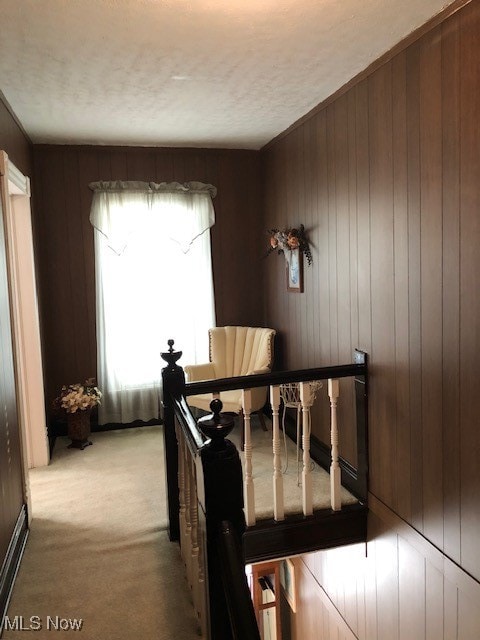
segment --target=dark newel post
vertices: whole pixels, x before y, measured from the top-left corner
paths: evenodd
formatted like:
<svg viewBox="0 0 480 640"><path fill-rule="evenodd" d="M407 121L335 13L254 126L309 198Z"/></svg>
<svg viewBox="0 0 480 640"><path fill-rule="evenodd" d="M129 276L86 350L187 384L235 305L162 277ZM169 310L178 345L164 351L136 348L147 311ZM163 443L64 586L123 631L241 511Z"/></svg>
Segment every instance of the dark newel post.
<svg viewBox="0 0 480 640"><path fill-rule="evenodd" d="M175 430L175 417L172 399L183 395L185 387L185 376L182 368L176 364L183 352L173 350L174 342L171 338L168 342L169 348L168 352L161 353L161 357L168 365L162 369L163 393L164 425L164 436L165 444L164 449L167 495L167 507L169 519L168 535L171 541L179 540L179 500L178 477L178 448Z"/></svg>
<svg viewBox="0 0 480 640"><path fill-rule="evenodd" d="M221 414L222 404L217 398L209 405L213 413L199 420L198 425L201 432L210 440L201 451L201 457L204 477L205 503L207 538L208 592L210 619L210 639L215 640L229 640L232 635L224 589L222 583L222 574L219 551L219 539L223 521L229 521L237 539L239 554L243 563L243 555L241 551L241 545L245 528L245 519L243 509L243 480L241 463L238 451L233 443L226 438L234 426L232 415Z"/></svg>
<svg viewBox="0 0 480 640"><path fill-rule="evenodd" d="M367 500L368 486L368 384L367 375L355 375L355 382L356 413L357 429L357 474L360 497L365 501ZM361 364L367 366L367 353L355 349L355 364Z"/></svg>

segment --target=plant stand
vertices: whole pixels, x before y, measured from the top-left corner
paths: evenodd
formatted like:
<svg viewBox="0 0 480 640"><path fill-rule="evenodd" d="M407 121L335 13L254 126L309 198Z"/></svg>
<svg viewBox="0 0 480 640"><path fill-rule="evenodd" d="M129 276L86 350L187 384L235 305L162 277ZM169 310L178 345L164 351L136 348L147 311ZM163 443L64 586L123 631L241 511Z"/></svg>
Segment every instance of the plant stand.
<svg viewBox="0 0 480 640"><path fill-rule="evenodd" d="M72 441L68 448L76 448L82 450L93 443L87 438L90 434L90 410L89 410L78 411L74 413L67 413L67 419L68 435Z"/></svg>

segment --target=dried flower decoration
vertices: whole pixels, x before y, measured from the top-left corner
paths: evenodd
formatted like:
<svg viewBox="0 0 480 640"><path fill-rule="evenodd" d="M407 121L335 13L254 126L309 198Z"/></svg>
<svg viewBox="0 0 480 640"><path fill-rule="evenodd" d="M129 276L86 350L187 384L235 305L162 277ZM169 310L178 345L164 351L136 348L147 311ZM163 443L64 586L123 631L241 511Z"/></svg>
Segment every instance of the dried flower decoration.
<svg viewBox="0 0 480 640"><path fill-rule="evenodd" d="M279 254L288 251L298 249L305 255L308 265L312 264L313 260L311 252L307 238L306 238L304 225L303 224L298 228L288 228L284 230L274 229L267 230L270 236L270 247L268 248L267 255L277 250Z"/></svg>
<svg viewBox="0 0 480 640"><path fill-rule="evenodd" d="M102 394L96 386L94 378L88 378L83 384L77 383L62 387L60 395L54 401L54 406L62 409L69 413L75 413L81 411L90 410L101 402Z"/></svg>

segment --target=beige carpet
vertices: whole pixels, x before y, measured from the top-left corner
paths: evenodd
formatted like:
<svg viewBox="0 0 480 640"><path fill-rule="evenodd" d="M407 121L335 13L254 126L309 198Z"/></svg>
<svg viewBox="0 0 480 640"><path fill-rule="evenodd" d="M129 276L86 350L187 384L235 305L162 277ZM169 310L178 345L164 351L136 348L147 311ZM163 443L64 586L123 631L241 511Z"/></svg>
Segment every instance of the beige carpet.
<svg viewBox="0 0 480 640"><path fill-rule="evenodd" d="M32 527L8 612L9 619L23 615L23 626L42 624L42 629L34 631L36 638L67 637L71 637L72 631L56 631L52 626L59 619L82 619L81 637L87 640L198 640L198 626L193 610L178 546L167 539L162 427L148 427L92 434L94 445L82 451L67 449L68 438L58 438L50 467L32 470L30 476L33 507ZM271 431L263 432L256 420L252 422L254 444L253 463L257 518L273 517L272 460ZM286 513L301 511L301 488L297 486L297 474L295 445L289 441L289 468L284 477ZM315 464L313 474L315 508L329 507L329 476ZM30 632L5 629L3 638L9 640ZM342 489L343 504L354 502L355 498ZM230 437L239 444L238 425Z"/></svg>
<svg viewBox="0 0 480 640"><path fill-rule="evenodd" d="M58 438L51 466L31 471L31 485L34 520L8 612L11 621L15 615L24 615L24 626L30 625L30 616L39 616L43 628L32 635L36 638L72 637L72 631L54 631L52 624L57 617L83 619L80 637L86 640L198 640L197 627L178 546L169 542L165 529L166 517L163 470L163 439L160 426L92 434L93 445L82 451L67 449L68 439ZM28 637L29 631L13 631L6 629L2 638Z"/></svg>
<svg viewBox="0 0 480 640"><path fill-rule="evenodd" d="M263 431L258 420L254 417L251 422L252 434L252 462L255 497L255 511L257 520L273 518L273 458L271 422L267 420L268 432ZM285 515L300 514L302 511L302 498L301 475L302 465L300 462L300 484L297 483L297 455L296 444L288 438L286 439L287 449L285 453L283 434L281 447L284 490ZM317 464L311 461L312 490L314 509L317 510L330 508L330 475ZM342 505L353 504L359 501L342 486L341 493ZM240 441L239 421L237 417L235 428L229 437L240 448ZM304 454L300 450L300 458ZM243 463L243 452L241 458Z"/></svg>

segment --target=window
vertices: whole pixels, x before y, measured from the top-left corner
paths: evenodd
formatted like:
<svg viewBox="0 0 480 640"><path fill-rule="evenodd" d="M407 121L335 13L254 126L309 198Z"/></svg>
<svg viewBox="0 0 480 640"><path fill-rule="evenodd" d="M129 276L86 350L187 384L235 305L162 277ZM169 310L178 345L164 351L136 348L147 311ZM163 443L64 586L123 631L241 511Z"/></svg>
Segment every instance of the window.
<svg viewBox="0 0 480 640"><path fill-rule="evenodd" d="M150 183L94 183L91 187L95 190L91 218L95 231L98 383L104 394L99 410L99 423L114 422L127 423L137 419L148 420L158 416L162 361L159 352L166 350L168 338L174 338L177 348L183 351L182 363L194 363L208 359L207 329L215 325L214 302L209 230L214 220L211 199L213 186L194 183L187 185L157 185Z"/></svg>

